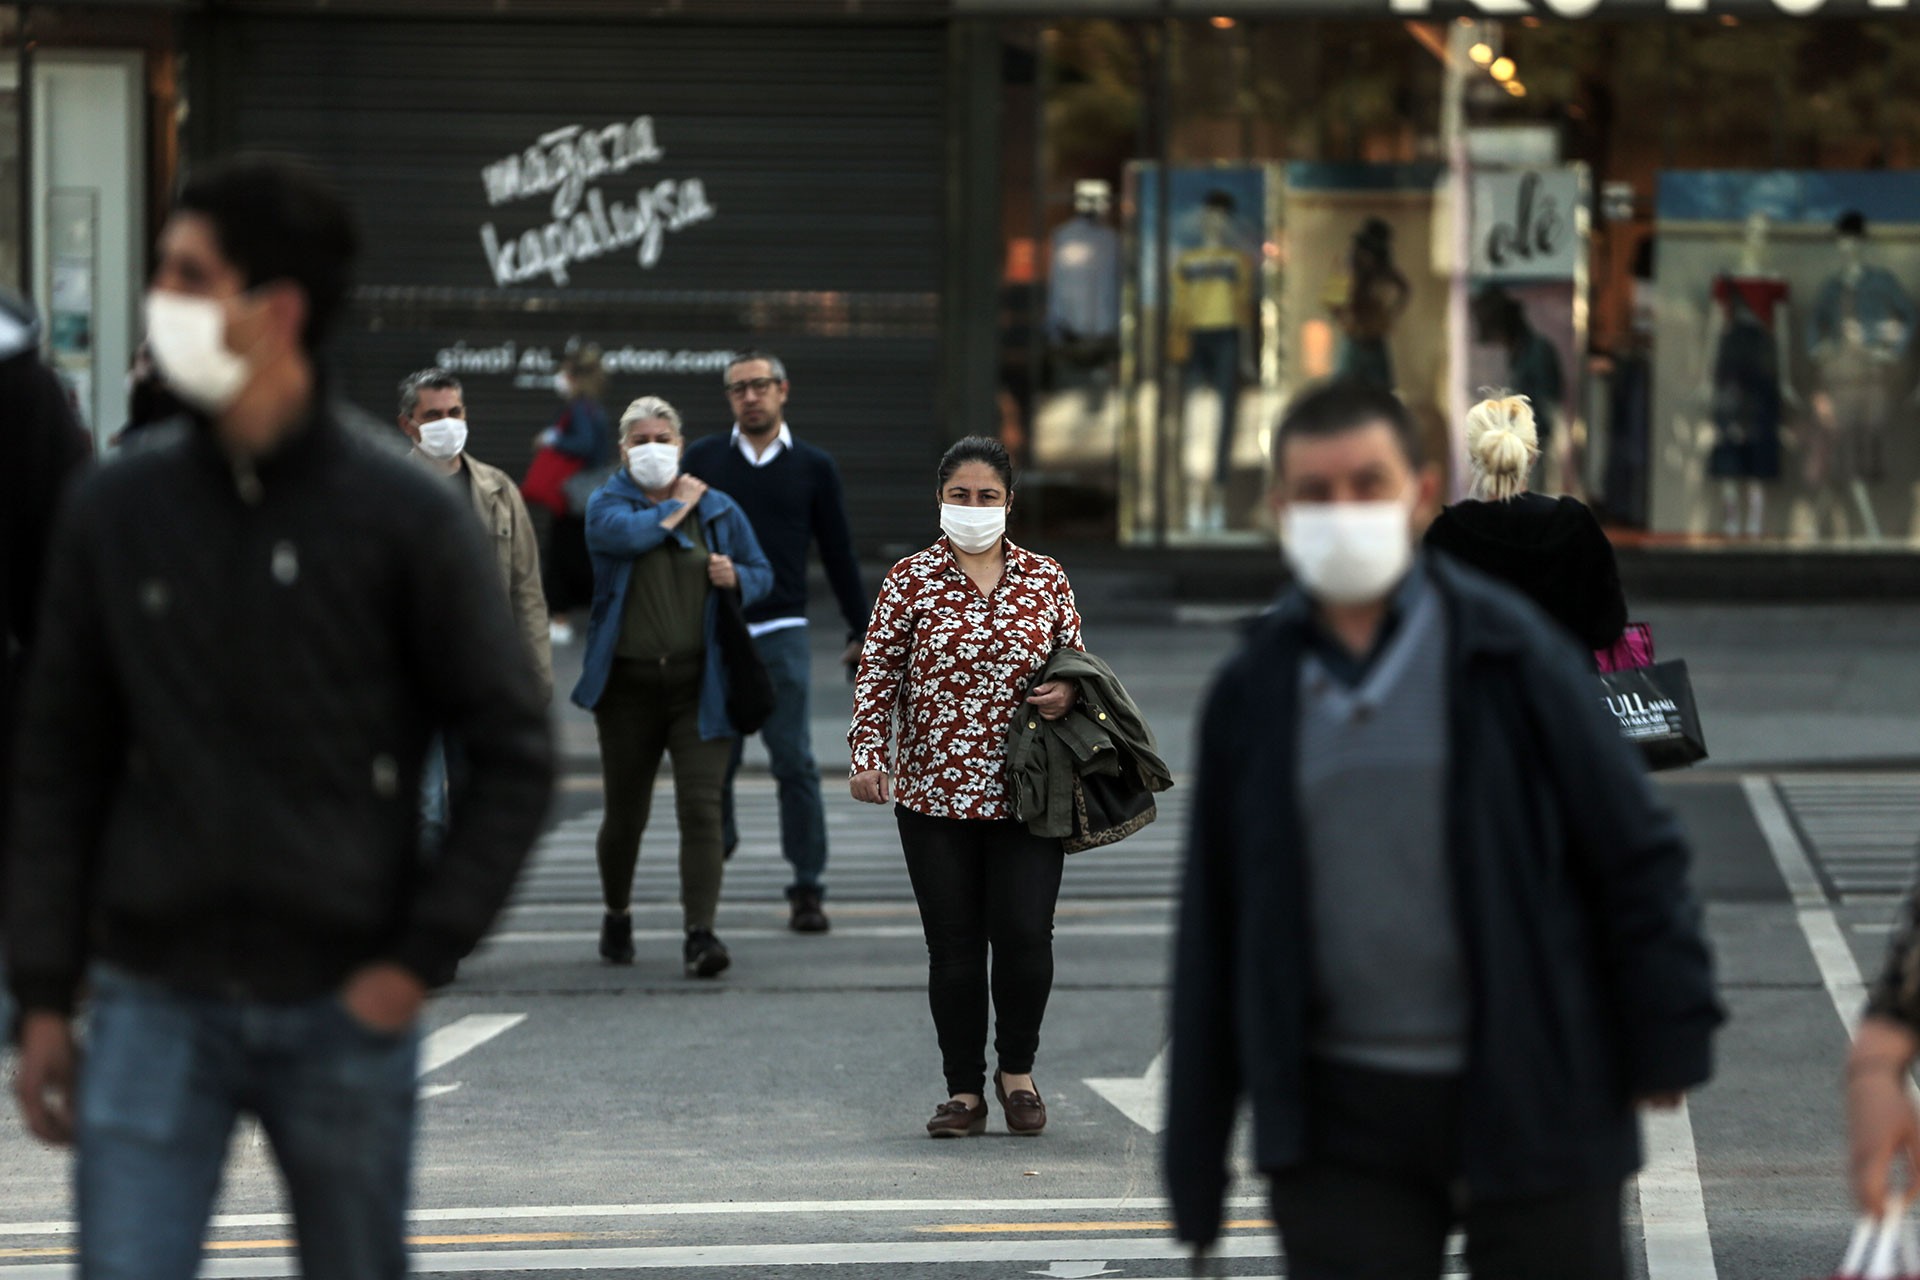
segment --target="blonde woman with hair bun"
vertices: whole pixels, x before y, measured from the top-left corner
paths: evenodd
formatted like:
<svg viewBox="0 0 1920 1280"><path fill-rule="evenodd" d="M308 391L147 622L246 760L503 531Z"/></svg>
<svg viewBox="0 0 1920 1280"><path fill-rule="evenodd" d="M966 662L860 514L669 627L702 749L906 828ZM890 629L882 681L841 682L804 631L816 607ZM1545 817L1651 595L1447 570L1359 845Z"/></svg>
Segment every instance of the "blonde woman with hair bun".
<svg viewBox="0 0 1920 1280"><path fill-rule="evenodd" d="M1473 475L1472 498L1446 508L1429 529L1425 546L1504 582L1530 598L1588 652L1610 648L1625 630L1627 610L1613 549L1592 512L1574 497L1553 498L1528 491L1528 481L1540 449L1533 408L1527 398L1501 392L1474 406L1467 416L1466 441Z"/></svg>

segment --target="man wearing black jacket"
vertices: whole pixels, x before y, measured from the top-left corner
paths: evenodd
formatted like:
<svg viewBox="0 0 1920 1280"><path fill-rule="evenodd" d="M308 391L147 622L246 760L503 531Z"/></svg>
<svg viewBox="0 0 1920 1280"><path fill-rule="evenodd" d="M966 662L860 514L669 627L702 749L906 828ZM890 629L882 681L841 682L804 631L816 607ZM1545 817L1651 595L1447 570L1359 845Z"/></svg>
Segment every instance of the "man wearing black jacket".
<svg viewBox="0 0 1920 1280"><path fill-rule="evenodd" d="M344 305L356 238L348 210L323 182L289 162L239 159L192 176L162 234L148 305L148 334L170 386L203 414L182 437L105 465L78 488L55 534L45 612L25 691L9 936L12 982L25 1016L16 1091L30 1129L50 1143L76 1142L81 1268L88 1276L183 1280L194 1275L231 1128L241 1111L257 1115L286 1179L305 1276L344 1280L403 1276L419 1015L427 979L473 947L503 903L542 820L551 784L551 746L540 692L480 530L434 476L354 439L325 405L314 352ZM437 860L421 861L416 811L425 746L442 731L464 741L470 777ZM77 1063L71 1021L82 1001L88 1012L87 1055Z"/></svg>
<svg viewBox="0 0 1920 1280"><path fill-rule="evenodd" d="M4 936L6 889L6 846L17 693L37 621L45 559L58 502L90 454L90 441L75 419L64 386L38 355L40 327L31 306L15 296L0 295L0 474L8 477L9 497L0 510L0 672L0 937ZM13 1024L7 995L0 991L0 1035Z"/></svg>
<svg viewBox="0 0 1920 1280"><path fill-rule="evenodd" d="M736 419L730 435L703 438L684 450L683 469L734 499L746 516L775 573L774 590L745 611L749 629L775 688L776 708L760 732L778 788L782 852L795 877L788 889L791 928L802 933L825 933L831 926L822 906L828 850L820 774L810 743L811 648L807 629L807 569L810 547L815 544L849 630L844 662L856 661L872 604L860 582L840 474L831 455L794 437L783 415L790 383L782 361L767 352L738 352L726 372L725 390ZM725 848L730 856L738 841L733 789L744 740L736 740L724 797Z"/></svg>
<svg viewBox="0 0 1920 1280"><path fill-rule="evenodd" d="M1252 1099L1254 1161L1268 1178L1293 1280L1413 1280L1440 1275L1448 1230L1462 1225L1475 1280L1618 1280L1624 1274L1621 1185L1640 1163L1636 1104L1675 1106L1710 1075L1711 1034L1721 1018L1682 835L1600 706L1587 664L1549 620L1516 594L1435 554L1415 559L1415 529L1435 510L1438 474L1419 468L1415 424L1390 393L1343 382L1304 393L1279 425L1276 506L1297 585L1254 626L1217 681L1204 710L1176 954L1166 1167L1179 1238L1205 1249L1218 1234L1236 1102Z"/></svg>

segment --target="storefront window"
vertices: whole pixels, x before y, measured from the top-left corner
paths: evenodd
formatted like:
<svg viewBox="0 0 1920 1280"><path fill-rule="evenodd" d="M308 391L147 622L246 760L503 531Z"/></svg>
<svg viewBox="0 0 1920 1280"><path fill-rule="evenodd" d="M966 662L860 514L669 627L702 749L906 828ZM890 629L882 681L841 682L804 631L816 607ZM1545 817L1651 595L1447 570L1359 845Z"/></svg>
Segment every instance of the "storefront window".
<svg viewBox="0 0 1920 1280"><path fill-rule="evenodd" d="M1689 22L1521 20L1472 24L1225 18L1171 22L1066 22L1008 28L1010 112L1020 94L1032 148L1007 167L1008 280L1031 320L1006 347L1003 407L1049 500L1027 514L1054 529L1158 546L1266 540L1267 430L1294 389L1332 373L1368 378L1406 397L1445 458L1462 408L1481 388L1517 390L1534 400L1545 448L1535 487L1583 496L1628 537L1710 546L1734 540L1901 545L1920 538L1920 302L1920 47L1893 21L1715 17ZM1471 172L1456 188L1443 128L1453 83Z"/></svg>

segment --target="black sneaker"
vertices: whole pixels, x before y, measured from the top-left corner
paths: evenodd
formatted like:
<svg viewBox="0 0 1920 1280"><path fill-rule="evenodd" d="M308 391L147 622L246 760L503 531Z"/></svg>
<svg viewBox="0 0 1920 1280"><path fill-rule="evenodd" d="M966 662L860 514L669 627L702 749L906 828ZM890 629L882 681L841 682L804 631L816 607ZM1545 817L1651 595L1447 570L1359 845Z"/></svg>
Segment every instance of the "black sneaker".
<svg viewBox="0 0 1920 1280"><path fill-rule="evenodd" d="M686 973L690 977L709 978L717 976L730 966L730 955L724 944L709 929L699 929L688 932L683 949Z"/></svg>
<svg viewBox="0 0 1920 1280"><path fill-rule="evenodd" d="M823 891L819 886L797 886L788 888L786 893L790 903L790 917L789 926L792 931L812 934L825 933L830 930L830 921L822 909Z"/></svg>
<svg viewBox="0 0 1920 1280"><path fill-rule="evenodd" d="M631 915L608 912L604 916L598 953L607 961L616 964L631 964L635 957Z"/></svg>

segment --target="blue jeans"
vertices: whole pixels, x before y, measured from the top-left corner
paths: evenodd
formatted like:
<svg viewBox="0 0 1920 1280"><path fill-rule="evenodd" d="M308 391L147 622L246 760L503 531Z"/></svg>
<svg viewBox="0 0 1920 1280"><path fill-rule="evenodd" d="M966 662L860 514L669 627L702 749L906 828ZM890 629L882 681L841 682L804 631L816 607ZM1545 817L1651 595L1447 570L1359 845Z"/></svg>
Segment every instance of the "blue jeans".
<svg viewBox="0 0 1920 1280"><path fill-rule="evenodd" d="M1231 476L1234 440L1241 387L1241 332L1237 329L1205 329L1193 331L1190 336L1191 348L1186 370L1186 387L1201 386L1211 388L1217 400L1220 417L1215 453L1215 483L1223 487Z"/></svg>
<svg viewBox="0 0 1920 1280"><path fill-rule="evenodd" d="M792 867L795 887L820 888L828 856L824 809L819 769L811 748L809 703L811 656L808 627L793 627L764 634L755 640L756 649L769 673L777 701L772 715L760 731L778 785L782 854ZM739 841L732 785L743 755L744 739L736 739L724 793L723 818L725 847L731 851Z"/></svg>
<svg viewBox="0 0 1920 1280"><path fill-rule="evenodd" d="M77 1189L81 1280L193 1280L235 1121L243 1111L258 1116L282 1172L295 1223L301 1274L309 1280L385 1280L406 1275L405 1231L416 1098L417 1034L386 1035L358 1024L334 995L289 1005L189 995L114 970L97 970L78 1091Z"/></svg>

